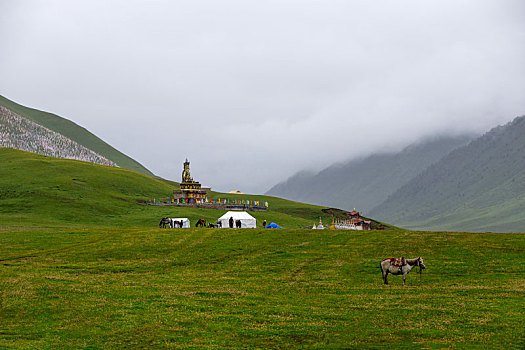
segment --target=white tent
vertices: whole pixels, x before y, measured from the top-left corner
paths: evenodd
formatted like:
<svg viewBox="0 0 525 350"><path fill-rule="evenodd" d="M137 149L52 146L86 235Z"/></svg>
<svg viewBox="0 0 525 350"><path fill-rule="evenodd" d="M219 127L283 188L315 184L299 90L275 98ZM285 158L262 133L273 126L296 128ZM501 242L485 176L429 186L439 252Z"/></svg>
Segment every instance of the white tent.
<svg viewBox="0 0 525 350"><path fill-rule="evenodd" d="M218 220L221 224L221 228L229 228L229 222L230 218L233 218L233 227L236 228L236 221L239 220L241 221L241 228L256 228L256 219L246 212L242 211L229 211L222 216Z"/></svg>
<svg viewBox="0 0 525 350"><path fill-rule="evenodd" d="M170 228L180 228L180 224L181 220L183 224L182 227L183 228L190 228L190 222L188 218L170 218Z"/></svg>

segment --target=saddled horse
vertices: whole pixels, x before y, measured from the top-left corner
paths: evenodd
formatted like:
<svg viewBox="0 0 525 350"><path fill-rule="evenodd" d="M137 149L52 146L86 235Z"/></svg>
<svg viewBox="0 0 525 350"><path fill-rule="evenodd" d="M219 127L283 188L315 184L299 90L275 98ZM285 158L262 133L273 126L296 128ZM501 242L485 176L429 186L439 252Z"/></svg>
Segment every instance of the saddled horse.
<svg viewBox="0 0 525 350"><path fill-rule="evenodd" d="M171 219L167 217L165 217L161 219L159 223L159 228L166 228L166 226L171 227Z"/></svg>
<svg viewBox="0 0 525 350"><path fill-rule="evenodd" d="M417 265L420 269L420 274L422 269L425 269L425 266L421 257L413 259L406 259L404 257L397 259L393 258L385 259L381 261L380 266L382 273L384 284L388 284L387 277L389 273L396 275L403 275L403 286L405 285L406 275Z"/></svg>
<svg viewBox="0 0 525 350"><path fill-rule="evenodd" d="M206 225L206 220L204 219L199 219L196 224L195 227L205 227Z"/></svg>

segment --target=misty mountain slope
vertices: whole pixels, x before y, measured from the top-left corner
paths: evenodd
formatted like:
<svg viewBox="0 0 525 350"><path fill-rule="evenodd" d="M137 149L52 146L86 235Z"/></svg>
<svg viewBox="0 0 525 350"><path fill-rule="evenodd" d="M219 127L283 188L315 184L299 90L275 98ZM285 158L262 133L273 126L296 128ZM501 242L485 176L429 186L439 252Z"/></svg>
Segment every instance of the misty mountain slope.
<svg viewBox="0 0 525 350"><path fill-rule="evenodd" d="M371 211L371 215L408 228L427 229L506 232L511 231L525 231L525 117L518 117L506 125L497 127L463 147L452 152L395 192L383 203Z"/></svg>
<svg viewBox="0 0 525 350"><path fill-rule="evenodd" d="M84 128L67 119L58 116L53 114L26 107L16 103L0 95L0 105L8 109L17 114L64 136L87 148L122 167L142 173L146 175L153 176L151 172L139 163L111 146Z"/></svg>
<svg viewBox="0 0 525 350"><path fill-rule="evenodd" d="M108 166L116 166L115 163L85 147L66 137L42 126L28 119L24 118L4 107L0 105L0 147L12 148L16 149L58 158L73 159Z"/></svg>
<svg viewBox="0 0 525 350"><path fill-rule="evenodd" d="M384 201L391 194L430 165L435 162L454 149L468 142L471 138L467 135L457 137L439 137L412 145L398 153L390 154L377 154L365 158L331 166L316 174L301 172L293 176L286 181L275 186L266 193L290 199L336 207L350 210L355 207L362 211L367 212Z"/></svg>

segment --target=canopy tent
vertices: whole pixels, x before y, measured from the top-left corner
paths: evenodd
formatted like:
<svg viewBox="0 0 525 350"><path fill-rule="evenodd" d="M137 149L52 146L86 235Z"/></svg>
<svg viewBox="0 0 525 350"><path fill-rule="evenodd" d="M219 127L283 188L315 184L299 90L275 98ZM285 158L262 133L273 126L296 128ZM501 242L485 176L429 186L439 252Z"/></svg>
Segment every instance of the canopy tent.
<svg viewBox="0 0 525 350"><path fill-rule="evenodd" d="M181 220L182 222L182 228L190 228L190 222L188 218L170 218L170 228L181 228L180 226Z"/></svg>
<svg viewBox="0 0 525 350"><path fill-rule="evenodd" d="M283 228L273 222L270 223L270 224L265 227L266 228Z"/></svg>
<svg viewBox="0 0 525 350"><path fill-rule="evenodd" d="M220 222L222 228L230 228L229 222L230 218L233 218L233 227L236 228L236 220L240 220L241 224L241 228L256 228L256 219L246 212L242 211L229 211L226 213L217 220Z"/></svg>

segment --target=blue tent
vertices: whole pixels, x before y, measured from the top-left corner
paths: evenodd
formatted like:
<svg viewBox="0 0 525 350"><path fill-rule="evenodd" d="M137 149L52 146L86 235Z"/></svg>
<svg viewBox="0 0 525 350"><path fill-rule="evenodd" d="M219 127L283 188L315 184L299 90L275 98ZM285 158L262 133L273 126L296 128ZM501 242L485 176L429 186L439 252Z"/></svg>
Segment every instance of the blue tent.
<svg viewBox="0 0 525 350"><path fill-rule="evenodd" d="M283 228L281 227L273 222L272 222L268 225L264 227L267 228Z"/></svg>

